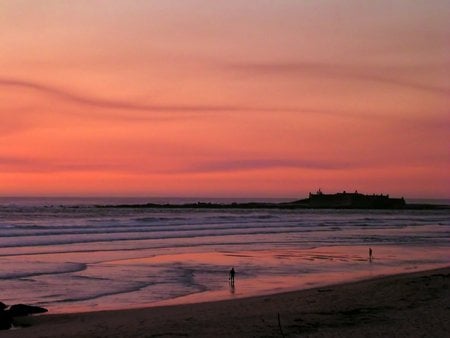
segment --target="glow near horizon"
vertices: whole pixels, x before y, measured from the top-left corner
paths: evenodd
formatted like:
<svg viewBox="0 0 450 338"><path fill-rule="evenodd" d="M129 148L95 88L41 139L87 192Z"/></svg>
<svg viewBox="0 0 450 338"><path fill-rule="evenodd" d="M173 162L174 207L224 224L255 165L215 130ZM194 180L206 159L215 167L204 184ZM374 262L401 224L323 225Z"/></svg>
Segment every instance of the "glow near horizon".
<svg viewBox="0 0 450 338"><path fill-rule="evenodd" d="M363 192L422 197L449 197L450 167L449 67L450 5L445 1L412 3L408 1L322 1L260 2L228 1L165 1L0 1L0 41L2 46L0 80L0 195L142 195L165 196L300 196L319 187L326 191L357 190Z"/></svg>

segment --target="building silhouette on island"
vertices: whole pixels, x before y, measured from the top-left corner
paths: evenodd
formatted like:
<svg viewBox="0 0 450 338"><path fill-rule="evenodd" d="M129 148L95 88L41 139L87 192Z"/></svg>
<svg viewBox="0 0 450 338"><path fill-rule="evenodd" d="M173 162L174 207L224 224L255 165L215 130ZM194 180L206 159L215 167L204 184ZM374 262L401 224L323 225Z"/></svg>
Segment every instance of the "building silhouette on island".
<svg viewBox="0 0 450 338"><path fill-rule="evenodd" d="M298 202L302 202L313 208L379 208L400 208L405 207L406 203L404 198L391 198L387 195L379 194L367 195L356 192L352 193L348 193L344 190L342 193L328 194L324 194L320 189L315 193L309 193L309 198Z"/></svg>

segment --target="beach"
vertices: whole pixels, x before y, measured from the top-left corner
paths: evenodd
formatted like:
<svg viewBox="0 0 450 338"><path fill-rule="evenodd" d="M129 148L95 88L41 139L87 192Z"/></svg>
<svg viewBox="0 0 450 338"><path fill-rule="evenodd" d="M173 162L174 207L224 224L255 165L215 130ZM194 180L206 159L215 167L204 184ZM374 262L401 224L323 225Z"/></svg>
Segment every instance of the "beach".
<svg viewBox="0 0 450 338"><path fill-rule="evenodd" d="M23 318L18 322L29 327L2 332L2 337L16 338L41 337L220 337L419 337L446 337L450 331L450 267L446 268L380 277L373 279L291 292L231 300L137 309L64 314L48 314ZM235 288L239 287L238 279Z"/></svg>

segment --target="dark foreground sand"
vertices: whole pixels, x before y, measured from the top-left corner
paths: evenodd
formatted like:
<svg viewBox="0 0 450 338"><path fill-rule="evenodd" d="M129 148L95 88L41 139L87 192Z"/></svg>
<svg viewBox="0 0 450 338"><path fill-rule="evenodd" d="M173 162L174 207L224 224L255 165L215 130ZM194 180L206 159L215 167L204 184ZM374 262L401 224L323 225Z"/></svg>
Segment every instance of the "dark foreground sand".
<svg viewBox="0 0 450 338"><path fill-rule="evenodd" d="M364 281L275 295L191 305L60 315L44 315L25 319L32 326L16 330L0 332L1 337L190 337L402 337L450 337L450 268L379 278L374 280Z"/></svg>

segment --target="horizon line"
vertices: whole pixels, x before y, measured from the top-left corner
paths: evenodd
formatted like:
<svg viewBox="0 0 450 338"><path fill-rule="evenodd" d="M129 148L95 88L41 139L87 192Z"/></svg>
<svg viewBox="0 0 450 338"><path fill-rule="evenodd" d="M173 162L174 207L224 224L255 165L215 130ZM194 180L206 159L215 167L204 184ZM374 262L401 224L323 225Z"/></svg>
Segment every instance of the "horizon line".
<svg viewBox="0 0 450 338"><path fill-rule="evenodd" d="M37 195L33 194L27 195L0 195L0 199L18 199L22 198L27 199L37 199L41 198L46 199L117 199L124 199L179 199L297 199L305 197L309 197L307 193L303 195L266 196L231 196L227 195L219 196L204 196L174 195L159 196L155 195L44 195ZM431 197L398 195L398 198L417 200L450 200L450 196L444 197L435 196ZM366 193L358 191L358 193L365 195L381 194L388 195L393 198L397 198L397 194L385 193ZM345 192L343 191L324 193L325 194L335 194ZM354 192L344 191L350 194Z"/></svg>

